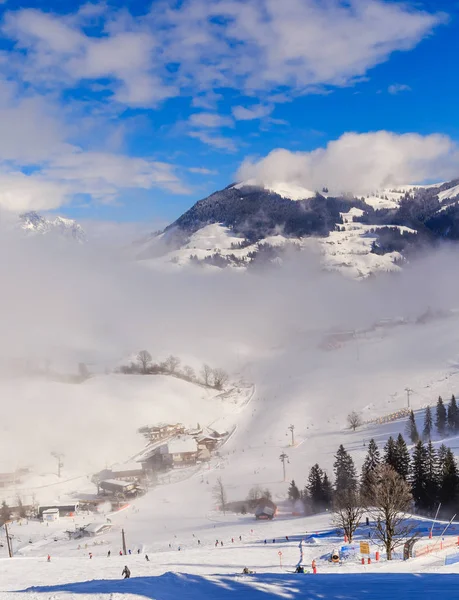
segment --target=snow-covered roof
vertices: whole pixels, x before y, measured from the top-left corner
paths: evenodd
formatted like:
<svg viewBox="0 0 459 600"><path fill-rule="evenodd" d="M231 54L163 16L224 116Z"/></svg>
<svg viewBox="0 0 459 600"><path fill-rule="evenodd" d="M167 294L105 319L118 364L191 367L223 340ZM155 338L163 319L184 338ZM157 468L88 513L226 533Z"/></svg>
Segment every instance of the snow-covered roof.
<svg viewBox="0 0 459 600"><path fill-rule="evenodd" d="M191 437L185 438L177 438L168 443L168 449L171 454L190 452L197 452L197 443L195 439Z"/></svg>
<svg viewBox="0 0 459 600"><path fill-rule="evenodd" d="M142 469L140 464L134 461L123 464L117 464L112 467L111 470L113 473L120 472L124 472L133 471L137 472Z"/></svg>
<svg viewBox="0 0 459 600"><path fill-rule="evenodd" d="M101 482L100 483L101 487L102 485L107 483L112 485L121 486L129 486L133 485L133 482L126 481L122 480L112 479L108 479Z"/></svg>
<svg viewBox="0 0 459 600"><path fill-rule="evenodd" d="M93 533L97 533L98 530L103 527L107 528L111 528L110 524L106 522L94 522L89 524L84 528L86 532Z"/></svg>

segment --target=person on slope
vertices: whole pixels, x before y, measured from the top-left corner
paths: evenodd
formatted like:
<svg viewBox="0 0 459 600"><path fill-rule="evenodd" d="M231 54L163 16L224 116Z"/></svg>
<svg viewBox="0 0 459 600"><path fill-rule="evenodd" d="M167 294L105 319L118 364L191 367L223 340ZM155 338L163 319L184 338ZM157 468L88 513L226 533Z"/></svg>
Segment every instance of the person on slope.
<svg viewBox="0 0 459 600"><path fill-rule="evenodd" d="M125 566L122 572L122 577L124 574L124 579L130 578L131 573L128 567L126 566Z"/></svg>

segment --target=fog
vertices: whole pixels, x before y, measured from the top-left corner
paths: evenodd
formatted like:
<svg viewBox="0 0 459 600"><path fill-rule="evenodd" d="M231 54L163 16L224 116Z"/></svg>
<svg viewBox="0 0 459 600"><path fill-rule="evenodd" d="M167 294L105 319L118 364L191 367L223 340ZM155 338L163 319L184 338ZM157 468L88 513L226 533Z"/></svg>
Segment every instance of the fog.
<svg viewBox="0 0 459 600"><path fill-rule="evenodd" d="M243 273L230 270L208 271L198 268L169 273L152 271L139 263L123 260L104 249L40 237L25 238L10 232L0 239L1 314L0 440L1 470L29 464L45 469L41 462L55 449L66 453L69 469L95 469L129 456L136 439L138 423L158 421L158 405L169 400L148 393L107 382L104 369L111 370L141 349L148 349L156 362L173 353L198 370L203 362L222 367L233 374L242 372L257 383L282 386L282 382L303 372L307 363L317 365L326 373L330 355L317 347L322 331L365 328L382 318L419 316L427 307L449 309L458 305L459 280L454 275L458 258L455 247L447 247L413 261L401 274L388 274L358 282L322 270L318 256L304 252L288 256L283 267ZM87 364L91 372L98 375L84 384L60 383L18 373L15 367L18 360L40 365L48 360L53 372L76 373L79 361ZM349 379L358 377L362 366L356 361L346 366ZM410 359L415 360L418 349L413 342Z"/></svg>

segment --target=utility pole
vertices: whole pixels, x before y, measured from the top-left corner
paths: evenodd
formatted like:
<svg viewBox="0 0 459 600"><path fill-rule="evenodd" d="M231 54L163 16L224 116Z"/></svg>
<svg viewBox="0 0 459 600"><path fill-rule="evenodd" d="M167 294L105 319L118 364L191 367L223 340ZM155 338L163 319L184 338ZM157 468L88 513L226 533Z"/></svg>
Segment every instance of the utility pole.
<svg viewBox="0 0 459 600"><path fill-rule="evenodd" d="M13 554L12 550L11 539L9 535L7 523L5 522L4 526L5 530L7 545L8 549L9 557L12 558Z"/></svg>
<svg viewBox="0 0 459 600"><path fill-rule="evenodd" d="M286 461L289 462L288 457L288 456L285 452L281 452L283 453L279 457L281 461L283 466L283 480L285 483L286 479L286 464L285 466Z"/></svg>
<svg viewBox="0 0 459 600"><path fill-rule="evenodd" d="M295 444L294 436L294 432L295 426L293 424L288 427L288 428L291 432L292 440L291 445L294 446Z"/></svg>
<svg viewBox="0 0 459 600"><path fill-rule="evenodd" d="M127 554L126 545L125 535L124 528L122 530L122 544L123 554L125 555Z"/></svg>
<svg viewBox="0 0 459 600"><path fill-rule="evenodd" d="M414 391L410 388L408 386L405 390L407 394L407 407L410 408L410 396L413 392Z"/></svg>
<svg viewBox="0 0 459 600"><path fill-rule="evenodd" d="M57 466L57 473L59 479L61 476L61 470L64 465L63 464L62 459L64 455L65 454L54 452L52 452L51 455L55 458L56 458L58 463Z"/></svg>

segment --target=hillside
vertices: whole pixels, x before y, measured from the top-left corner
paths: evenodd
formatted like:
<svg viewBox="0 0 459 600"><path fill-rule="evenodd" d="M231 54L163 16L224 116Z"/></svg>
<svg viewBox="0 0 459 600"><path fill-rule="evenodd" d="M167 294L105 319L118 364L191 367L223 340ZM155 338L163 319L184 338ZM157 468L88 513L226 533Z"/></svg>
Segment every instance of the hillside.
<svg viewBox="0 0 459 600"><path fill-rule="evenodd" d="M340 271L352 277L365 277L374 272L395 270L415 252L440 240L459 240L459 190L458 179L447 183L425 186L400 186L396 189L382 189L366 195L331 197L325 187L320 193L285 184L263 188L248 182L229 186L198 202L162 232L140 240L134 247L138 258L150 267L182 267L189 264L216 267L244 268L265 262L273 263L292 250L311 250L320 255L326 268Z"/></svg>

